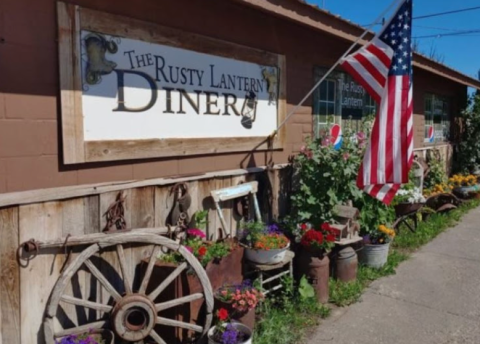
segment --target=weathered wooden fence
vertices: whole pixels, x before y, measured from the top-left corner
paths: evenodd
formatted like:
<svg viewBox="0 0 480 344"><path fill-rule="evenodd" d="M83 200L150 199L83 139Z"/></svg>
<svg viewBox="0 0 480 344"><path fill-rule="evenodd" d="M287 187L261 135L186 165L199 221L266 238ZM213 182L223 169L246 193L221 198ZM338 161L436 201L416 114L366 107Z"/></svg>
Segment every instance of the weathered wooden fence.
<svg viewBox="0 0 480 344"><path fill-rule="evenodd" d="M272 170L267 171L261 168L214 173L184 178L150 180L134 182L42 190L12 194L0 195L0 266L1 276L0 299L0 344L44 344L42 325L44 314L52 289L65 265L86 247L75 247L69 255L66 249L44 249L25 267L20 267L16 258L18 245L31 239L43 241L102 232L106 224L105 213L120 191L125 195L125 218L128 228L147 228L164 226L170 210L167 203L171 186L178 182L187 182L192 201L190 215L196 211L205 209L209 211L207 234L210 238L214 237L220 222L210 195L211 190L237 185L243 181L259 180L259 201L265 220L287 212L291 178L289 166L278 166ZM102 300L102 288L95 282L87 271L80 271L71 293L86 300ZM63 307L62 319L67 323L78 324L86 321L88 316L77 311L75 305ZM232 204L226 203L222 205L229 233L235 235L240 219L233 210ZM146 256L144 247L132 246L124 252L132 269ZM116 252L106 249L100 253L98 258L108 266L118 267Z"/></svg>

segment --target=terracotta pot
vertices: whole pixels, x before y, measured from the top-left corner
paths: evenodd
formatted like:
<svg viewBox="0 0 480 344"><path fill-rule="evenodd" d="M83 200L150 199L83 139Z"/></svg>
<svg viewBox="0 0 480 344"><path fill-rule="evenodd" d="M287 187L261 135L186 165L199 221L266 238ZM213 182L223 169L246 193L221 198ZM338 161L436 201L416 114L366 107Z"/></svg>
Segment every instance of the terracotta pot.
<svg viewBox="0 0 480 344"><path fill-rule="evenodd" d="M312 252L305 250L301 250L297 268L301 275L305 275L314 288L315 290L318 301L322 303L327 303L329 299L329 286L328 288L330 274L329 271L329 259L327 254L312 254Z"/></svg>
<svg viewBox="0 0 480 344"><path fill-rule="evenodd" d="M229 313L231 319L235 320L243 324L249 328L253 330L255 326L255 309L249 310L250 311L239 312L232 307L232 303L227 303L215 298L215 311L216 311L222 308L226 309Z"/></svg>
<svg viewBox="0 0 480 344"><path fill-rule="evenodd" d="M225 284L240 284L243 280L242 264L244 249L241 247L236 247L228 256L216 261L209 262L205 268L208 277L212 286L212 290L216 290ZM180 274L158 297L154 302L157 303L169 301L196 293L202 293L203 289L199 280L196 275L187 270ZM159 316L177 320L189 323L196 323L203 324L205 317L204 300L200 299L160 312ZM169 326L158 326L159 330L162 334L162 338L168 343L187 343L197 336L195 332ZM147 291L148 293L161 283L179 265L157 261L154 268ZM149 261L144 259L141 269L141 279Z"/></svg>

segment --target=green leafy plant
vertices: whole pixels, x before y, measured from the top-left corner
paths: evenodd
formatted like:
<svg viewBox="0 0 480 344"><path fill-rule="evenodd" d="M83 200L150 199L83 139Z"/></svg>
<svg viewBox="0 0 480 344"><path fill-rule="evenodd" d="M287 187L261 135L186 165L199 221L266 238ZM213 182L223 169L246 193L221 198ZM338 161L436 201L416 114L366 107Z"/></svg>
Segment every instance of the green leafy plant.
<svg viewBox="0 0 480 344"><path fill-rule="evenodd" d="M343 134L343 143L340 149L336 150L329 135L325 132L317 139L307 139L306 145L302 148L300 153L296 157L294 163L298 177L298 188L292 197L292 202L299 222L311 222L315 227L325 222L330 222L333 218L332 210L337 204L341 204L351 200L355 201L362 197L362 191L357 188L356 179L366 141L364 132L356 133L346 130Z"/></svg>
<svg viewBox="0 0 480 344"><path fill-rule="evenodd" d="M222 258L228 255L231 252L232 246L224 242L216 242L216 243L204 241L205 235L200 229L189 229L187 232L187 238L183 244L187 250L189 250L200 262L204 267L213 260ZM180 263L184 261L184 257L178 251L173 251L159 256L159 260L168 263Z"/></svg>
<svg viewBox="0 0 480 344"><path fill-rule="evenodd" d="M480 95L477 91L477 94L469 99L469 105L465 111L463 111L460 117L461 123L461 128L459 144L458 144L454 163L454 167L457 172L466 173L472 173L474 169L480 165L480 139L479 141L480 133Z"/></svg>
<svg viewBox="0 0 480 344"><path fill-rule="evenodd" d="M207 227L208 219L208 210L202 210L200 211L196 211L194 215L194 219L196 227L205 231Z"/></svg>
<svg viewBox="0 0 480 344"><path fill-rule="evenodd" d="M302 277L299 283L299 287L298 289L299 295L302 301L305 301L314 297L315 297L315 292L313 286L310 284L305 276L302 276Z"/></svg>
<svg viewBox="0 0 480 344"><path fill-rule="evenodd" d="M429 154L428 164L430 169L424 180L424 188L430 189L436 185L445 183L447 180L447 175L445 169L444 163L442 160L438 150L434 150L433 152Z"/></svg>

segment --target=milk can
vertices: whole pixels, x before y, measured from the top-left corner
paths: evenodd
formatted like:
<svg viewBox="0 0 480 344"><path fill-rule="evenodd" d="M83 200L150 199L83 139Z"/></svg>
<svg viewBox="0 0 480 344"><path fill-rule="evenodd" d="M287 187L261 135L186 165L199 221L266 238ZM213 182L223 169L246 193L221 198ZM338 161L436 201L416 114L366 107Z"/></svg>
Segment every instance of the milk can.
<svg viewBox="0 0 480 344"><path fill-rule="evenodd" d="M335 268L336 274L336 278L344 282L347 282L356 280L358 265L358 260L357 255L355 251L352 247L348 246L338 251L336 261Z"/></svg>
<svg viewBox="0 0 480 344"><path fill-rule="evenodd" d="M329 299L329 264L330 260L326 254L313 254L305 250L301 252L298 263L299 263L299 272L307 277L314 289L318 300L321 303L327 303Z"/></svg>

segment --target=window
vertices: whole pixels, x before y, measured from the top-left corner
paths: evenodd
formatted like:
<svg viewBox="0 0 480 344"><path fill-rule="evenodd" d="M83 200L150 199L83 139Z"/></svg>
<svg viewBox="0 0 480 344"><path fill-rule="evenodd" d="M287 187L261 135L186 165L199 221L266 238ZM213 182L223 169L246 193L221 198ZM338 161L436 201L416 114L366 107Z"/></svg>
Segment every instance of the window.
<svg viewBox="0 0 480 344"><path fill-rule="evenodd" d="M357 131L361 130L361 121L364 116L376 113L377 105L373 99L362 86L355 82L349 74L339 71L335 71L325 80L321 84L314 93L313 106L317 134L321 130L326 128L328 123L340 123L342 127L347 126L353 130ZM315 83L326 73L327 69L315 68Z"/></svg>
<svg viewBox="0 0 480 344"><path fill-rule="evenodd" d="M323 81L319 87L319 97L317 107L318 123L321 125L325 125L329 122L335 122L336 108L336 103L337 95L336 97L337 80L328 79Z"/></svg>
<svg viewBox="0 0 480 344"><path fill-rule="evenodd" d="M425 132L424 141L428 143L443 142L448 141L450 134L450 106L448 98L432 94L426 94L425 99Z"/></svg>

